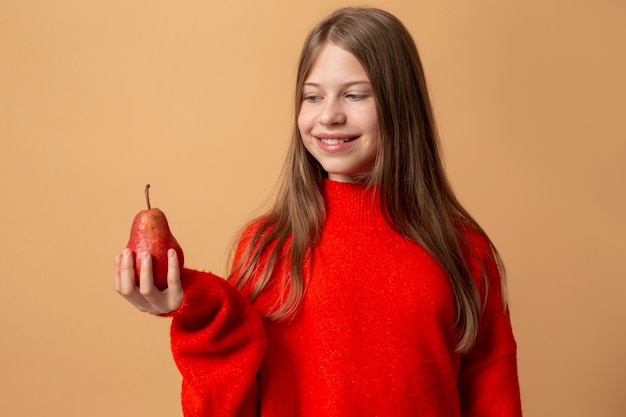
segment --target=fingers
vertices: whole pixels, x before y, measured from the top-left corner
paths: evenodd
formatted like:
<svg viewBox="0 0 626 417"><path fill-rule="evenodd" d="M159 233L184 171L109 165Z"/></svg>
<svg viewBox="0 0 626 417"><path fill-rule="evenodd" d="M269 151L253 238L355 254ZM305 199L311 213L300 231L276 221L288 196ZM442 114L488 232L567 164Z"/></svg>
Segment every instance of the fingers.
<svg viewBox="0 0 626 417"><path fill-rule="evenodd" d="M171 311L175 310L181 305L183 298L183 290L180 278L180 268L177 253L174 249L168 249L168 269L167 278L168 288L166 289L168 300L168 308Z"/></svg>
<svg viewBox="0 0 626 417"><path fill-rule="evenodd" d="M168 288L161 292L154 286L152 262L152 258L148 252L142 252L138 254L136 262L140 263L140 270L139 285L136 284L135 271L132 253L129 249L125 249L122 254L115 257L114 280L115 289L118 293L132 304L140 311L155 314L166 314L178 308L182 302L183 296L183 290L180 281L180 270L175 250L168 251Z"/></svg>
<svg viewBox="0 0 626 417"><path fill-rule="evenodd" d="M116 255L115 266L115 290L138 309L143 312L147 310L147 305L140 293L136 283L134 263L131 249L125 248L121 255ZM145 268L142 268L142 275L145 270Z"/></svg>
<svg viewBox="0 0 626 417"><path fill-rule="evenodd" d="M154 285L152 265L152 260L151 255L146 251L142 251L144 252L138 253L137 262L140 263L139 290L141 295L147 298L151 297L155 292L158 292Z"/></svg>
<svg viewBox="0 0 626 417"><path fill-rule="evenodd" d="M180 286L180 270L178 257L176 251L173 249L169 249L167 254L168 256L168 269L167 278L168 288L171 288L173 286Z"/></svg>
<svg viewBox="0 0 626 417"><path fill-rule="evenodd" d="M115 270L115 288L117 292L124 296L132 294L135 290L135 276L134 265L130 249L126 248L121 255L116 255Z"/></svg>

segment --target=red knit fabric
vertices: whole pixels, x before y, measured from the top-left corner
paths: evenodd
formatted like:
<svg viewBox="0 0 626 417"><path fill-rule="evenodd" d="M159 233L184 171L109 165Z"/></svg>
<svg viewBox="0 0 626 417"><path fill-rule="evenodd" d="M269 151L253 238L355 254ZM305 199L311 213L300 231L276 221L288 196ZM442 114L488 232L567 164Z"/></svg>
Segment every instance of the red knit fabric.
<svg viewBox="0 0 626 417"><path fill-rule="evenodd" d="M468 237L489 271L489 289L477 342L470 353L462 355L454 352L455 342L453 332L456 310L449 282L441 268L420 246L401 237L385 223L375 199L375 189L325 180L323 190L327 203L327 216L320 241L315 250L305 297L297 313L292 319L275 322L261 319L262 312L276 300L275 287L271 287L253 304L228 282L210 273L184 270L185 299L182 306L174 312L171 332L173 355L183 377L182 402L185 416L292 417L336 417L359 416L396 417L512 417L521 416L515 345L508 314L504 312L498 272L486 239L476 233L469 233ZM478 281L481 269L469 256Z"/></svg>

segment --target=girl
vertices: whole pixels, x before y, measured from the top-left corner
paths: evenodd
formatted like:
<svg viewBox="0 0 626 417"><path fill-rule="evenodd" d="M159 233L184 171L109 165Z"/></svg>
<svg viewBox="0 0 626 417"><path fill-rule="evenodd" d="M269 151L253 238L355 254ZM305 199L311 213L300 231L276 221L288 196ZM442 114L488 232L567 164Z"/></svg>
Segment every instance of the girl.
<svg viewBox="0 0 626 417"><path fill-rule="evenodd" d="M141 253L142 275L139 288L134 283L133 260L128 249L115 259L115 289L141 311L172 317L171 333L173 356L183 377L182 404L186 416L306 417L347 416L407 417L412 416L521 416L515 345L506 306L499 257L485 233L455 198L443 171L435 125L418 52L410 34L397 18L378 9L348 8L333 13L314 28L305 42L298 68L295 103L296 122L276 201L270 211L245 227L235 251L228 281L211 273L179 268L174 250L170 250L167 291L158 292L152 284L150 255Z"/></svg>

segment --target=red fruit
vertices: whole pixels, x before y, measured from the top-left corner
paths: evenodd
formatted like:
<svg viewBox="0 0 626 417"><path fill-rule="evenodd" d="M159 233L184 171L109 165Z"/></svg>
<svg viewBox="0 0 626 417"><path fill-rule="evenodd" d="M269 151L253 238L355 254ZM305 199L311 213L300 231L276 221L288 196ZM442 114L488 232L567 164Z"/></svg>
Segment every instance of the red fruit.
<svg viewBox="0 0 626 417"><path fill-rule="evenodd" d="M169 249L175 249L177 253L180 269L184 264L184 255L180 246L171 232L166 218L163 212L157 208L151 208L149 198L149 191L150 183L145 186L145 194L147 209L139 212L134 218L130 233L130 237L127 246L133 253L135 260L136 279L138 284L141 271L141 262L137 258L137 254L146 251L150 253L152 258L154 284L159 290L163 290L167 288L167 281L168 259L167 253Z"/></svg>

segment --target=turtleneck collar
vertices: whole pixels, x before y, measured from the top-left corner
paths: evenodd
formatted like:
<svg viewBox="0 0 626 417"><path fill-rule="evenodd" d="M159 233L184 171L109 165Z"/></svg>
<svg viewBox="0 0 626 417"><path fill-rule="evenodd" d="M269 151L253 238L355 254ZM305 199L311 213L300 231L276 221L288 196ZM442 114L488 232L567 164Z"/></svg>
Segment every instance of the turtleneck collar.
<svg viewBox="0 0 626 417"><path fill-rule="evenodd" d="M336 181L328 179L324 179L322 183L322 194L326 203L327 217L332 218L340 217L345 221L359 223L364 220L371 223L374 218L382 218L379 199L379 187L375 185L348 183Z"/></svg>

